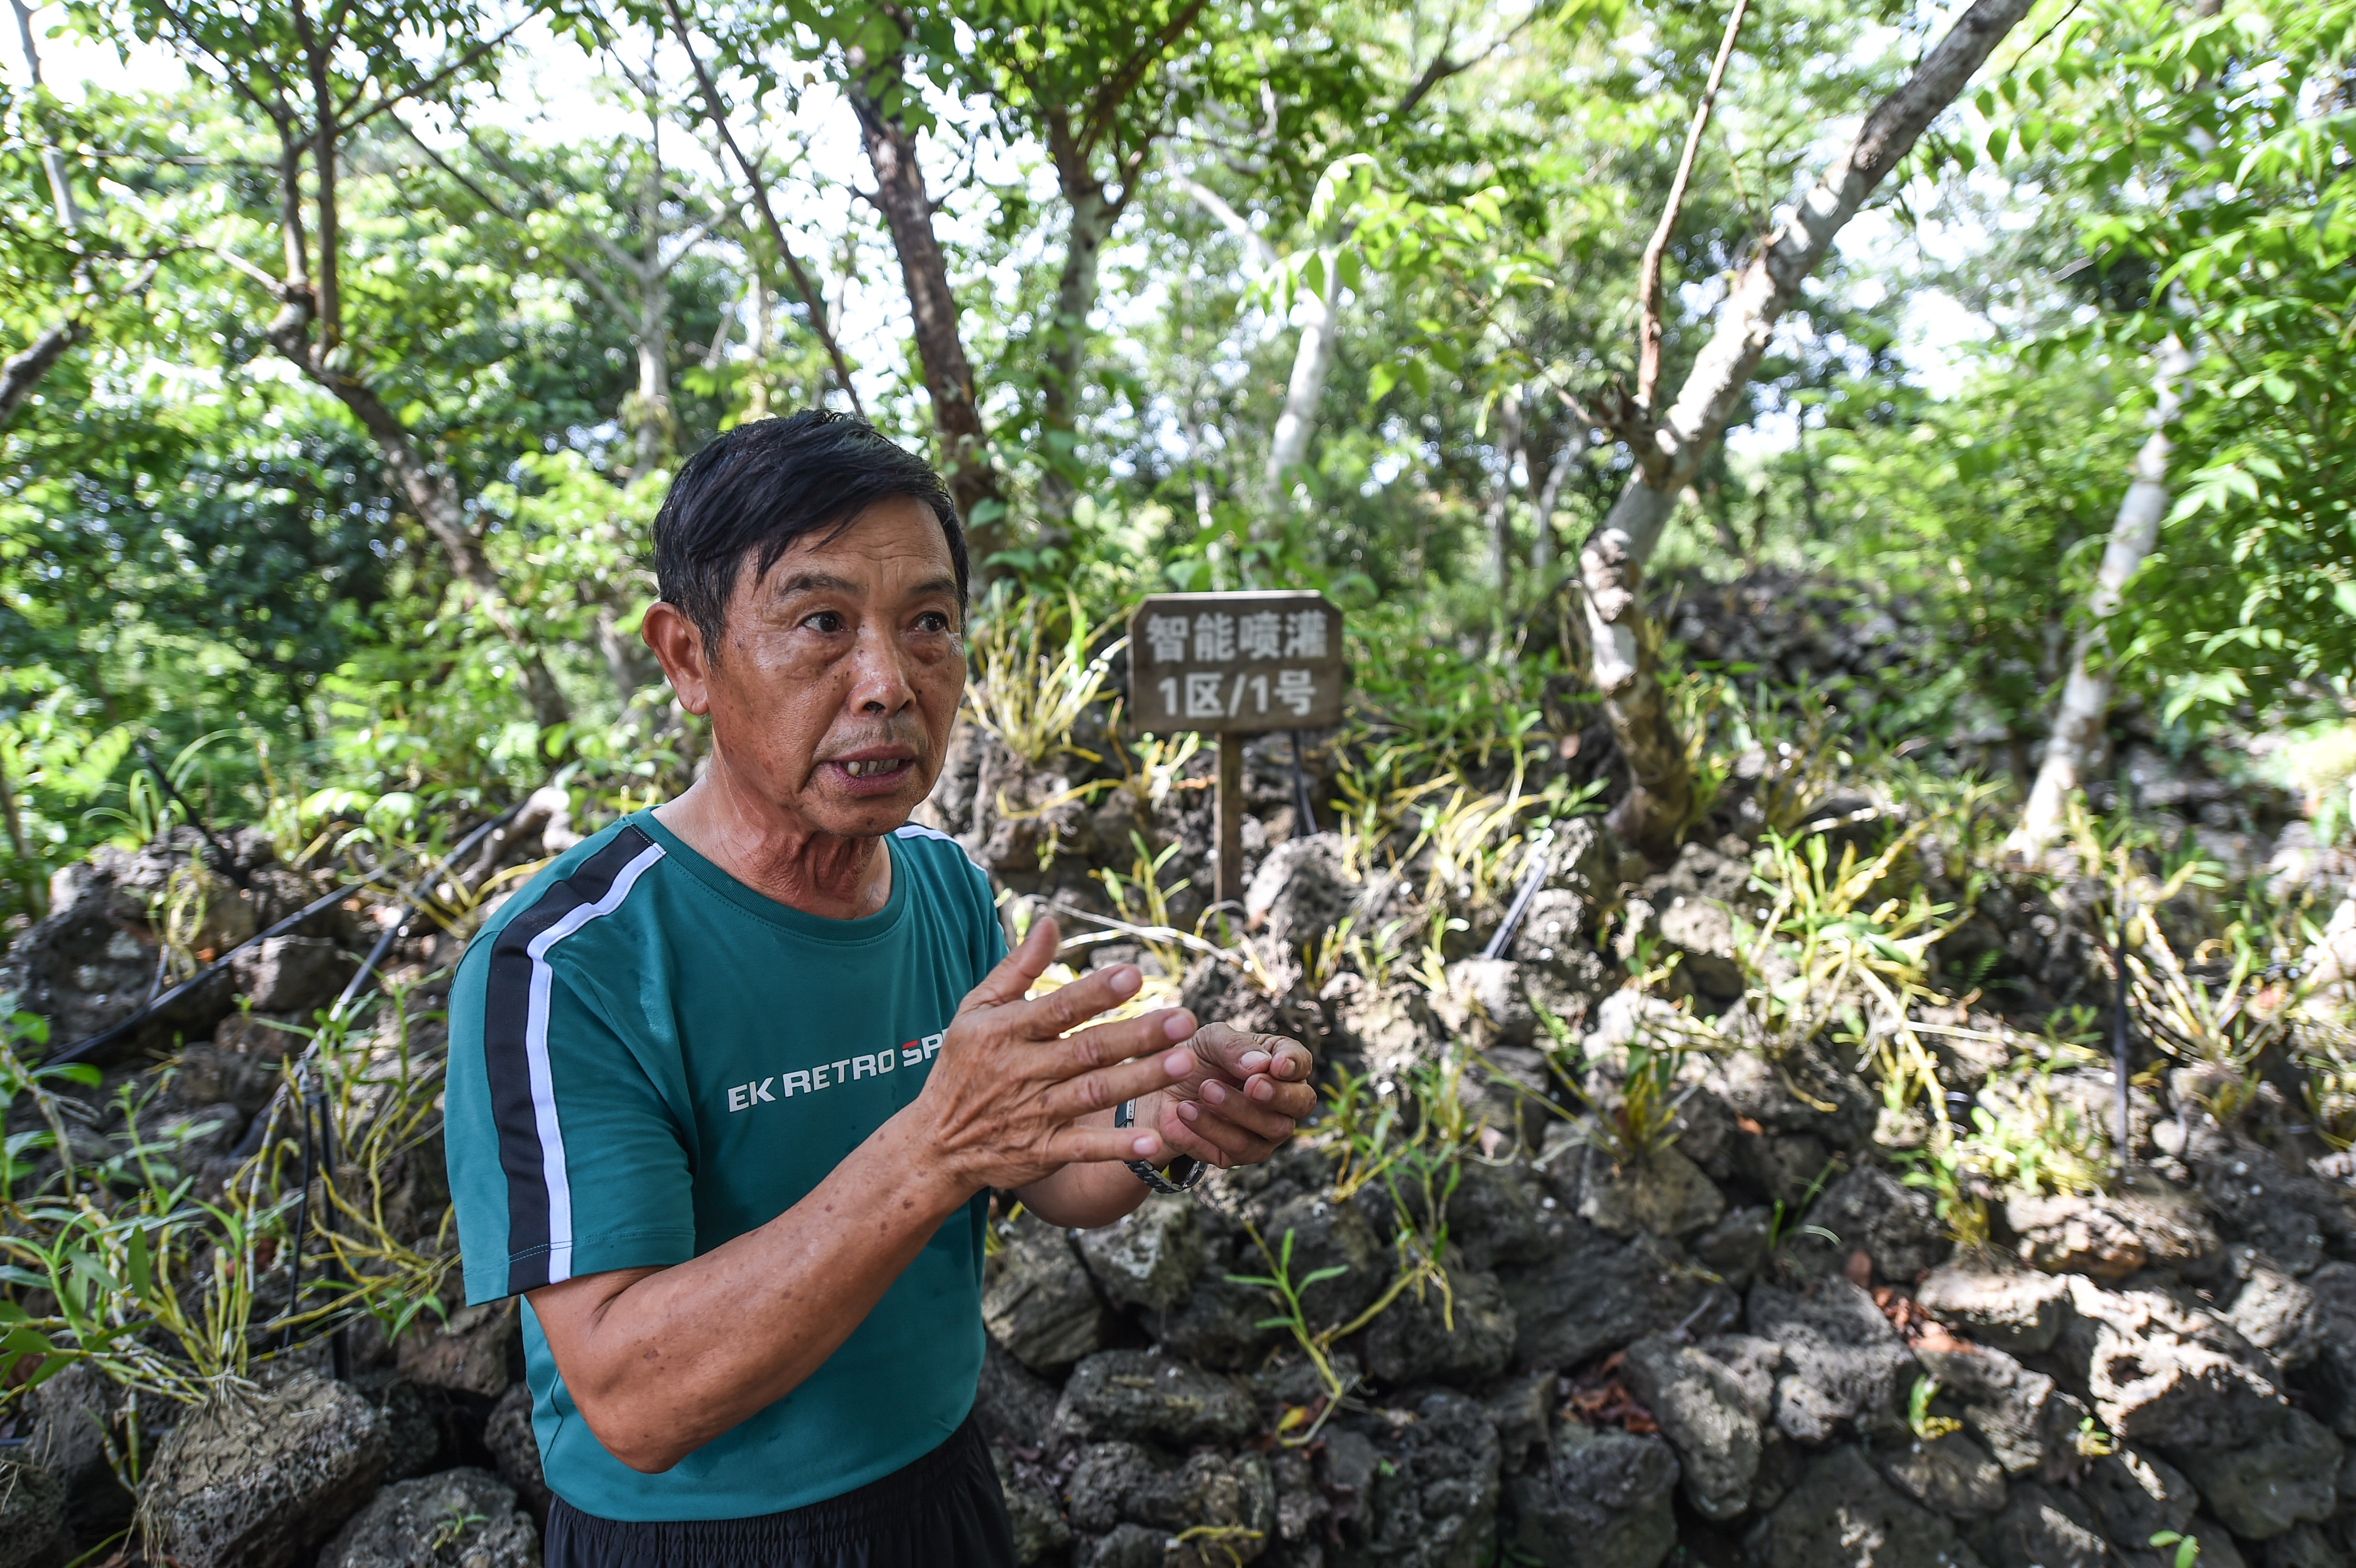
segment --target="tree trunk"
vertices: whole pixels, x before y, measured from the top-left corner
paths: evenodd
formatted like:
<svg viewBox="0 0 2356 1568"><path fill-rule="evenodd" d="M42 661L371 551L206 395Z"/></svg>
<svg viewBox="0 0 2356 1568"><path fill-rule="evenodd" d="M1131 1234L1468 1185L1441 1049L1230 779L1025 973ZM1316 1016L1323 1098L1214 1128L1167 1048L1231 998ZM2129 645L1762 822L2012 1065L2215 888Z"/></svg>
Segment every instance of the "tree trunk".
<svg viewBox="0 0 2356 1568"><path fill-rule="evenodd" d="M2020 823L2006 848L2031 859L2042 854L2060 833L2066 803L2080 788L2083 775L2101 752L2116 673L2108 662L2107 622L2120 605L2126 585L2154 549L2168 506L2167 471L2172 445L2169 431L2180 407L2176 382L2191 368L2192 357L2172 335L2156 353L2151 432L2133 460L2131 483L2117 513L2087 606L2092 624L2077 641L2048 744Z"/></svg>
<svg viewBox="0 0 2356 1568"><path fill-rule="evenodd" d="M1271 514L1284 507L1284 477L1305 462L1325 383L1330 372L1335 347L1336 283L1334 275L1339 255L1338 247L1327 246L1319 251L1323 277L1320 292L1300 293L1295 305L1303 319L1285 398L1273 429L1264 481L1269 508Z"/></svg>
<svg viewBox="0 0 2356 1568"><path fill-rule="evenodd" d="M773 347L775 295L757 268L752 285L752 309L748 337L748 351L752 366L745 417L748 421L763 419L769 416L768 359Z"/></svg>
<svg viewBox="0 0 2356 1568"><path fill-rule="evenodd" d="M989 457L986 432L976 403L973 374L960 336L958 306L932 222L932 207L919 165L915 133L884 109L882 100L899 86L897 61L893 59L852 81L849 92L877 185L874 199L887 224L900 261L920 361L943 449L949 486L965 526L977 575L990 556L1007 548L1012 539L998 475Z"/></svg>
<svg viewBox="0 0 2356 1568"><path fill-rule="evenodd" d="M59 227L70 232L79 229L81 219L70 188L61 151L55 147L43 147L40 156ZM30 84L37 93L44 87L44 75L33 30L31 10L23 0L9 0L17 27L21 48L27 62Z"/></svg>
<svg viewBox="0 0 2356 1568"><path fill-rule="evenodd" d="M1088 325L1098 296L1100 252L1118 214L1105 197L1103 187L1083 172L1064 178L1064 194L1071 208L1066 253L1058 282L1055 320L1046 334L1041 371L1046 470L1039 492L1043 521L1057 525L1068 522L1076 497L1074 447Z"/></svg>
<svg viewBox="0 0 2356 1568"><path fill-rule="evenodd" d="M1976 0L1900 88L1873 110L1853 144L1744 265L1675 401L1655 425L1633 439L1638 467L1580 555L1594 680L1631 774L1630 791L1612 813L1611 824L1624 840L1658 859L1671 853L1692 809L1692 786L1684 741L1674 730L1655 667L1655 637L1640 608L1643 571L1677 500L1719 438L1772 339L1775 325L1859 207L2030 7L2031 0Z"/></svg>
<svg viewBox="0 0 2356 1568"><path fill-rule="evenodd" d="M1491 576L1499 595L1500 607L1510 592L1514 566L1511 514L1513 470L1523 442L1523 411L1518 389L1509 387L1500 398L1497 433L1494 448L1500 461L1490 500L1488 524L1491 546Z"/></svg>
<svg viewBox="0 0 2356 1568"><path fill-rule="evenodd" d="M1534 501L1534 540L1532 562L1534 573L1544 576L1553 564L1557 543L1552 519L1571 466L1586 445L1590 435L1584 423L1572 424Z"/></svg>
<svg viewBox="0 0 2356 1568"><path fill-rule="evenodd" d="M7 358L0 367L0 429L5 427L50 368L84 335L85 326L78 315L50 327L24 350Z"/></svg>

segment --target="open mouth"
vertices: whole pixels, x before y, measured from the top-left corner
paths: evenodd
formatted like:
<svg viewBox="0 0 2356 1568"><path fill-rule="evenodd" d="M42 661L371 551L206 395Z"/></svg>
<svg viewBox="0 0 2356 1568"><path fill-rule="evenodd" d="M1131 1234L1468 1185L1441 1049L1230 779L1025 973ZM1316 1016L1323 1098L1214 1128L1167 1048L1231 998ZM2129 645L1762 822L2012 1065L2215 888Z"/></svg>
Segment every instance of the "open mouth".
<svg viewBox="0 0 2356 1568"><path fill-rule="evenodd" d="M887 795L897 791L915 770L916 759L905 756L836 758L820 765L832 778L836 789L855 796Z"/></svg>

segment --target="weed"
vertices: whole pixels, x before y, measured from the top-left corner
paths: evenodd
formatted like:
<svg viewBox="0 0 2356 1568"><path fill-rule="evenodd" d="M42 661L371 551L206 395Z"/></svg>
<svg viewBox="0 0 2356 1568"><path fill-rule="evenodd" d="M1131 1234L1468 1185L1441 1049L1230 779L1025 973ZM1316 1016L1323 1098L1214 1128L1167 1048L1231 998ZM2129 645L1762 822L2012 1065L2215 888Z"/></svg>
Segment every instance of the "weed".
<svg viewBox="0 0 2356 1568"><path fill-rule="evenodd" d="M1095 873L1121 919L1136 926L1162 930L1172 929L1169 901L1191 884L1184 879L1164 889L1161 881L1161 872L1181 847L1174 841L1157 853L1151 850L1141 834L1131 832L1134 858L1130 877L1126 880L1108 866ZM1189 964L1177 942L1157 938L1145 944L1169 976L1182 975Z"/></svg>
<svg viewBox="0 0 2356 1568"><path fill-rule="evenodd" d="M1927 949L1952 927L1940 923L1951 906L1935 903L1918 887L1901 896L1890 891L1898 866L1923 827L1919 823L1899 834L1872 859L1860 861L1854 845L1845 845L1836 863L1823 837L1769 835L1753 885L1772 896L1772 906L1753 935L1737 912L1737 962L1745 972L1747 995L1771 1052L1814 1038L1837 1020L1846 1022L1852 1040L1869 1032L1858 1001L1878 1007L1888 1027L1920 1051L1908 1014L1909 1003L1926 995Z"/></svg>
<svg viewBox="0 0 2356 1568"><path fill-rule="evenodd" d="M1088 651L1111 624L1088 624L1075 593L1061 606L1041 592L1011 596L1004 582L996 585L975 618L968 639L975 674L967 689L966 706L977 723L995 736L1015 756L1033 765L1070 746L1072 728L1100 696L1113 659L1127 643L1119 638L1093 655Z"/></svg>
<svg viewBox="0 0 2356 1568"><path fill-rule="evenodd" d="M2194 1568L2201 1555L2201 1548L2196 1537L2164 1529L2149 1536L2148 1544L2156 1549L2175 1548L2170 1562L2170 1568Z"/></svg>
<svg viewBox="0 0 2356 1568"><path fill-rule="evenodd" d="M444 1518L438 1521L427 1545L428 1553L437 1555L444 1549L457 1545L472 1528L488 1523L487 1516L464 1511L460 1506L453 1504L447 1509Z"/></svg>
<svg viewBox="0 0 2356 1568"><path fill-rule="evenodd" d="M1793 1234L1812 1233L1837 1244L1841 1238L1821 1226L1804 1226L1795 1231L1787 1230L1786 1222L1791 1216L1806 1212L1834 1172L1843 1162L1837 1155L1827 1160L1794 1204L1788 1208L1783 1200L1777 1199L1772 1207L1768 1230L1767 1243L1769 1253L1775 1253Z"/></svg>
<svg viewBox="0 0 2356 1568"><path fill-rule="evenodd" d="M1902 1179L1905 1185L1927 1191L1933 1196L1934 1212L1957 1247L1968 1250L1986 1246L1991 1234L1988 1209L1951 1127L1943 1125L1935 1129L1923 1149L1901 1152L1897 1158L1912 1166Z"/></svg>
<svg viewBox="0 0 2356 1568"><path fill-rule="evenodd" d="M1290 1275L1296 1232L1285 1231L1279 1249L1273 1252L1248 1219L1244 1228L1269 1267L1265 1275L1228 1275L1229 1283L1268 1289L1284 1310L1255 1323L1258 1328L1284 1328L1308 1357L1328 1392L1329 1399L1339 1401L1345 1390L1325 1352L1326 1338L1311 1329L1301 1300L1301 1293L1323 1281L1347 1274L1347 1265L1335 1264L1315 1269L1297 1283Z"/></svg>
<svg viewBox="0 0 2356 1568"><path fill-rule="evenodd" d="M1166 1548L1173 1551L1190 1544L1215 1546L1235 1568L1241 1568L1246 1560L1238 1546L1259 1542L1265 1538L1263 1531L1238 1525L1205 1525L1191 1526L1168 1539ZM1194 1554L1198 1561L1205 1561L1199 1545Z"/></svg>
<svg viewBox="0 0 2356 1568"><path fill-rule="evenodd" d="M1918 1376L1910 1393L1908 1407L1908 1424L1918 1439L1928 1444L1960 1429L1962 1423L1953 1418L1930 1414L1929 1407L1940 1386L1937 1380L1925 1374Z"/></svg>

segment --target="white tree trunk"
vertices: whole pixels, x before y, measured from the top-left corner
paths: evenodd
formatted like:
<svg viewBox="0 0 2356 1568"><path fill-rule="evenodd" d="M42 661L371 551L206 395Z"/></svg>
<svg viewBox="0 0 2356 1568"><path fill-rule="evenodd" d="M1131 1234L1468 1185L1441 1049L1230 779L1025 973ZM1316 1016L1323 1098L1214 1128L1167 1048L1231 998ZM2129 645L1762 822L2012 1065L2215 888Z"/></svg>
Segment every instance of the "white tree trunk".
<svg viewBox="0 0 2356 1568"><path fill-rule="evenodd" d="M1676 400L1661 417L1625 487L1580 554L1594 680L1631 774L1632 788L1611 819L1622 837L1656 856L1668 852L1691 806L1691 784L1683 741L1676 733L1652 667L1652 635L1639 607L1642 573L1676 503L1735 411L1780 320L1829 251L1837 234L1934 118L1955 99L1987 56L2029 9L2033 0L1976 0L1903 84L1871 112L1847 154L1830 168L1741 270Z"/></svg>
<svg viewBox="0 0 2356 1568"><path fill-rule="evenodd" d="M1334 274L1339 257L1339 235L1324 235L1318 240L1322 276L1320 292L1297 294L1295 311L1301 324L1285 399L1274 425L1263 481L1266 506L1271 512L1280 506L1282 475L1304 462L1315 430L1317 410L1331 369L1335 344L1335 299L1339 293ZM1238 240L1244 250L1246 272L1255 277L1275 266L1279 260L1273 249L1239 212L1215 192L1188 176L1173 176L1171 184L1192 198Z"/></svg>
<svg viewBox="0 0 2356 1568"><path fill-rule="evenodd" d="M1319 249L1323 275L1320 292L1299 293L1294 309L1301 321L1300 336L1282 407L1273 427L1264 481L1270 510L1281 507L1283 476L1304 463L1315 430L1317 411L1333 359L1338 288L1334 276L1339 248L1328 245Z"/></svg>
<svg viewBox="0 0 2356 1568"><path fill-rule="evenodd" d="M2041 855L2060 833L2067 800L2080 789L2084 773L2099 754L2115 685L2115 671L2107 660L2107 622L2120 605L2126 585L2154 549L2168 506L2168 465L2172 448L2169 430L2180 407L2176 383L2192 367L2192 357L2173 335L2156 351L2151 432L2133 460L2131 483L2117 513L2087 606L2093 623L2078 640L2044 756L2021 820L2006 848L2029 859Z"/></svg>

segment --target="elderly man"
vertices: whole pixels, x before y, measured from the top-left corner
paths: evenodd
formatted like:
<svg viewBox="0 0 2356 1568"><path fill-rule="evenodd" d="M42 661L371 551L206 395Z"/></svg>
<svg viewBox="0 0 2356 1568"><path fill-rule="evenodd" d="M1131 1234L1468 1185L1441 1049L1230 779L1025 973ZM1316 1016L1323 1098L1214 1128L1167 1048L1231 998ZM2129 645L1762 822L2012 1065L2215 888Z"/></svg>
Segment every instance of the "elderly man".
<svg viewBox="0 0 2356 1568"><path fill-rule="evenodd" d="M680 799L626 817L562 856L486 923L463 960L451 1000L445 1136L470 1303L522 1294L534 1425L553 1503L545 1552L550 1566L1011 1564L1004 1500L970 1415L984 1347L980 1302L988 1193L1001 1189L1055 1226L1098 1227L1208 1165L1262 1160L1314 1104L1303 1047L1166 1011L1078 1029L1138 992L1139 971L1122 964L1026 1001L1058 943L1044 918L1009 955L986 880L945 837L906 823L937 778L963 688L968 555L948 495L932 471L859 421L809 411L734 429L683 467L654 525L659 592L643 632L684 707L711 720L711 767Z"/></svg>

